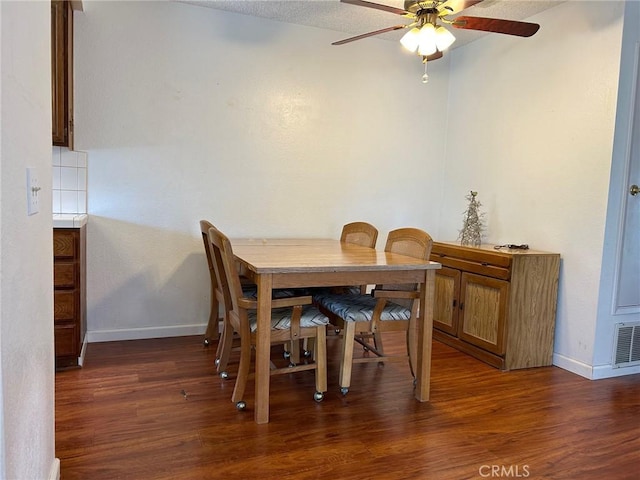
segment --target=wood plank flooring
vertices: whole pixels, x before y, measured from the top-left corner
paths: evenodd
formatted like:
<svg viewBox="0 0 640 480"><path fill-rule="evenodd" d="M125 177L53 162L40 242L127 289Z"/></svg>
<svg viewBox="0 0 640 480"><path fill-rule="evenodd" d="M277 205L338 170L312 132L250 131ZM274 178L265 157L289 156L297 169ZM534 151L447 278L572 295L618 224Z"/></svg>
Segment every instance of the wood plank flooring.
<svg viewBox="0 0 640 480"><path fill-rule="evenodd" d="M338 338L328 338L329 389L322 404L313 402L313 371L272 377L271 423L257 426L253 420L253 381L246 396L248 410L239 413L230 400L234 379L219 379L214 370L215 344L205 349L201 337L175 338L89 344L84 368L56 373L56 456L61 459L61 480L111 480L192 479L259 480L322 479L447 480L499 478L626 480L639 478L640 464L640 374L593 382L553 366L504 373L434 341L430 403L415 402L408 365L401 363L355 365L350 393L344 398L338 391ZM402 337L390 337L386 349L402 348Z"/></svg>

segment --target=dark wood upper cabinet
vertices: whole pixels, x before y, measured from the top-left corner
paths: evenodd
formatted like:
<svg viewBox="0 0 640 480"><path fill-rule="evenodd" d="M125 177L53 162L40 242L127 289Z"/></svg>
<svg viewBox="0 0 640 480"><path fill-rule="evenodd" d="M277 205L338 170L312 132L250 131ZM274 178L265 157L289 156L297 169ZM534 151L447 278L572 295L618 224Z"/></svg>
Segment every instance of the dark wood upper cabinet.
<svg viewBox="0 0 640 480"><path fill-rule="evenodd" d="M73 132L74 128L73 119L73 14L71 2L67 0L52 0L51 5L51 17L52 53L51 57L52 69L52 127L53 145L65 146L73 150Z"/></svg>

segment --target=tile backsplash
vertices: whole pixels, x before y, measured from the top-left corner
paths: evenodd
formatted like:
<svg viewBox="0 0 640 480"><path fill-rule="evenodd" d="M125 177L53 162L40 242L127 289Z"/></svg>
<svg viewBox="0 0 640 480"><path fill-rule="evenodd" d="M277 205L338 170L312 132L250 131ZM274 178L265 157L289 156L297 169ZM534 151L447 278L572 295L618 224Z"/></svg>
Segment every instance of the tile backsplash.
<svg viewBox="0 0 640 480"><path fill-rule="evenodd" d="M87 152L69 150L68 148L54 146L52 152L53 183L52 186L53 202L52 209L54 214L83 214L87 213Z"/></svg>

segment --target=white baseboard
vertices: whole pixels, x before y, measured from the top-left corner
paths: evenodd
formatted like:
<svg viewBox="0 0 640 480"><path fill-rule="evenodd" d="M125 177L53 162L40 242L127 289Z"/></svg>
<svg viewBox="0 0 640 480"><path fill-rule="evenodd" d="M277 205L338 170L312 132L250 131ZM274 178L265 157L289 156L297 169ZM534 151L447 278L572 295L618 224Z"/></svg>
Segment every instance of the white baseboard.
<svg viewBox="0 0 640 480"><path fill-rule="evenodd" d="M54 460L51 467L50 472L48 479L49 480L60 480L60 461L58 458L54 458Z"/></svg>
<svg viewBox="0 0 640 480"><path fill-rule="evenodd" d="M82 346L80 355L78 359L78 365L82 367L84 360L86 352L87 343L88 343L87 337L87 333L85 333Z"/></svg>
<svg viewBox="0 0 640 480"><path fill-rule="evenodd" d="M554 352L552 363L554 365L586 378L588 379L592 379L593 370L592 366L578 361L574 359L555 353Z"/></svg>
<svg viewBox="0 0 640 480"><path fill-rule="evenodd" d="M640 366L613 368L610 364L594 366L588 365L565 356L555 353L553 355L553 365L554 365L586 378L592 380L611 378L640 373Z"/></svg>
<svg viewBox="0 0 640 480"><path fill-rule="evenodd" d="M198 335L204 335L206 328L206 324L197 324L193 325L168 326L162 327L150 327L110 330L96 330L87 332L87 339L88 343L92 343L113 341L146 339Z"/></svg>
<svg viewBox="0 0 640 480"><path fill-rule="evenodd" d="M601 379L617 377L640 373L640 365L632 366L628 367L612 368L611 363L606 365L600 365L593 368L593 380Z"/></svg>

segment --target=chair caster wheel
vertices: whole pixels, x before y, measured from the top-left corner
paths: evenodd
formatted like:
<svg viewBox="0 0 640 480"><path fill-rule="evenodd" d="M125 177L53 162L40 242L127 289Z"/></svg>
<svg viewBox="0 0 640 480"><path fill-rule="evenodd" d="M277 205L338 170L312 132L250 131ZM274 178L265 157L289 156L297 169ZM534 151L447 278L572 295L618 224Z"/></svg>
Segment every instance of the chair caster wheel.
<svg viewBox="0 0 640 480"><path fill-rule="evenodd" d="M243 411L246 409L246 403L243 401L239 401L236 403L236 407L238 409L236 410Z"/></svg>
<svg viewBox="0 0 640 480"><path fill-rule="evenodd" d="M284 350L283 357L286 359L290 358L291 354L289 353L291 352L285 351Z"/></svg>
<svg viewBox="0 0 640 480"><path fill-rule="evenodd" d="M341 330L339 329L335 329L334 331L335 335L340 335Z"/></svg>
<svg viewBox="0 0 640 480"><path fill-rule="evenodd" d="M288 366L288 368L292 368L296 366L296 364L292 362L290 362Z"/></svg>
<svg viewBox="0 0 640 480"><path fill-rule="evenodd" d="M364 352L368 352L369 350L369 348L365 346L363 346L363 350Z"/></svg>
<svg viewBox="0 0 640 480"><path fill-rule="evenodd" d="M208 338L205 338L203 342L203 344L206 348L207 347L211 344L210 343Z"/></svg>
<svg viewBox="0 0 640 480"><path fill-rule="evenodd" d="M322 392L315 392L314 395L314 400L318 403L322 402L324 398L324 393Z"/></svg>
<svg viewBox="0 0 640 480"><path fill-rule="evenodd" d="M310 358L312 356L312 352L308 350L304 350L303 352L303 356L306 358Z"/></svg>
<svg viewBox="0 0 640 480"><path fill-rule="evenodd" d="M340 390L342 395L345 396L346 396L349 390L350 389L346 387L342 387Z"/></svg>
<svg viewBox="0 0 640 480"><path fill-rule="evenodd" d="M214 363L216 367L220 364L220 359L218 358L216 358Z"/></svg>
<svg viewBox="0 0 640 480"><path fill-rule="evenodd" d="M229 375L228 372L224 371L220 373L220 377L223 379L228 379Z"/></svg>

